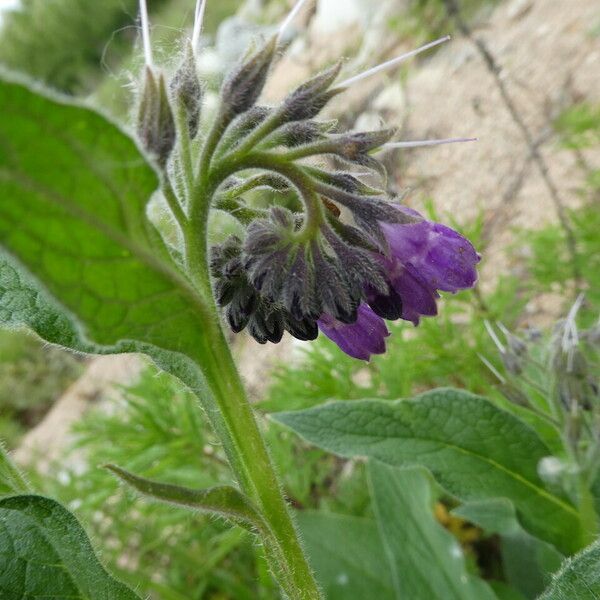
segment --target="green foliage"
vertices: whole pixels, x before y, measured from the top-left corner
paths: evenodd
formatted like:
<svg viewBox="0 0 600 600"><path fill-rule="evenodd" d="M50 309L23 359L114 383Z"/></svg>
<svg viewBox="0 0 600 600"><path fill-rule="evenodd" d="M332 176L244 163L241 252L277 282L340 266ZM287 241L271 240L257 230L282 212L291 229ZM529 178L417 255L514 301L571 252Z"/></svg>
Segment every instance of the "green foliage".
<svg viewBox="0 0 600 600"><path fill-rule="evenodd" d="M531 255L528 261L528 268L533 278L538 282L541 289L559 291L568 298L569 287L572 283L572 271L569 261L564 231L559 226L550 226L539 231L521 233L523 241L531 248ZM570 218L576 233L578 256L578 266L586 286L586 298L595 309L600 308L600 288L597 284L600 279L600 225L600 212L596 203L591 203L578 210L570 211Z"/></svg>
<svg viewBox="0 0 600 600"><path fill-rule="evenodd" d="M571 559L567 559L559 571L553 577L552 583L539 600L597 600L600 596L600 542L596 542Z"/></svg>
<svg viewBox="0 0 600 600"><path fill-rule="evenodd" d="M0 497L15 494L23 494L30 491L28 484L24 476L11 459L8 453L0 441Z"/></svg>
<svg viewBox="0 0 600 600"><path fill-rule="evenodd" d="M374 400L335 402L303 411L280 413L275 418L314 444L345 457L366 456L397 466L426 466L445 489L460 499L469 501L505 497L513 502L525 528L568 553L581 548L583 539L579 512L569 501L545 488L537 472L538 462L552 453L534 431L508 412L501 410L482 398L455 390L439 390L426 393L413 400L385 401Z"/></svg>
<svg viewBox="0 0 600 600"><path fill-rule="evenodd" d="M300 527L319 579L328 600L339 600L351 597L355 600L410 598L416 600L435 598L463 600L493 600L495 596L486 584L469 572L463 552L452 535L437 522L433 510L435 496L440 492L423 469L402 470L371 461L368 466L370 495L374 506L374 517L359 518L324 512L302 512L298 515Z"/></svg>
<svg viewBox="0 0 600 600"><path fill-rule="evenodd" d="M139 600L139 596L111 577L98 561L83 528L71 513L55 501L41 496L23 495L0 499L0 591L5 598L28 597L79 598L83 600ZM37 568L29 568L32 563Z"/></svg>
<svg viewBox="0 0 600 600"><path fill-rule="evenodd" d="M61 349L46 345L25 331L1 330L0 335L0 401L1 412L0 423L0 437L9 447L13 447L24 431L36 425L43 417L52 404L73 381L77 378L81 371L81 364L77 358Z"/></svg>
<svg viewBox="0 0 600 600"><path fill-rule="evenodd" d="M112 33L125 25L133 23L137 8L137 0L105 0L101 2L90 2L86 0L24 0L19 8L6 14L0 33L0 63L13 70L23 72L57 89L71 93L84 93L92 89L98 78L104 49ZM113 53L125 52L126 45L122 41L120 49L112 45Z"/></svg>
<svg viewBox="0 0 600 600"><path fill-rule="evenodd" d="M298 521L312 564L316 571L319 582L323 589L328 600L345 600L351 593L354 600L369 600L374 597L383 600L393 600L395 596L391 574L375 521L370 518L362 518L318 511L303 511L298 514Z"/></svg>
<svg viewBox="0 0 600 600"><path fill-rule="evenodd" d="M75 427L76 447L45 477L35 479L39 488L75 509L95 539L110 540L103 550L103 556L110 569L142 593L161 600L178 600L207 597L218 590L225 598L245 600L275 598L276 592L269 593L270 577L260 584L256 582L256 560L252 537L244 531L204 515L159 502L149 502L119 483L102 465L108 462L118 464L147 478L169 482L176 486L209 488L230 483L230 474L223 452L198 408L198 401L191 393L183 391L177 381L148 367L134 384L122 389L122 397L111 407L100 407L86 414Z"/></svg>
<svg viewBox="0 0 600 600"><path fill-rule="evenodd" d="M369 477L376 518L382 543L386 551L387 565L392 573L396 598L410 598L416 600L427 600L431 598L443 598L449 600L492 600L496 598L486 584L468 574L463 552L451 534L442 528L433 515L433 498L431 482L426 472L419 469L401 470L370 460L369 467Z"/></svg>
<svg viewBox="0 0 600 600"><path fill-rule="evenodd" d="M138 476L114 465L109 465L105 467L121 480L149 498L163 502L186 507L199 512L204 512L220 516L229 519L234 523L253 531L261 531L268 535L268 529L262 517L246 496L231 486L217 486L207 489L198 490L172 484L164 483Z"/></svg>
<svg viewBox="0 0 600 600"><path fill-rule="evenodd" d="M567 148L575 150L589 148L597 145L600 141L600 105L591 105L587 103L580 103L574 105L566 110L555 120L554 125L556 131L560 134L562 144Z"/></svg>
<svg viewBox="0 0 600 600"><path fill-rule="evenodd" d="M420 42L429 40L432 36L439 37L452 31L455 25L453 20L449 18L444 0L409 0L406 10L389 21L389 27L400 37L413 36ZM478 12L487 7L491 7L500 0L461 0L459 4L463 18L472 19Z"/></svg>

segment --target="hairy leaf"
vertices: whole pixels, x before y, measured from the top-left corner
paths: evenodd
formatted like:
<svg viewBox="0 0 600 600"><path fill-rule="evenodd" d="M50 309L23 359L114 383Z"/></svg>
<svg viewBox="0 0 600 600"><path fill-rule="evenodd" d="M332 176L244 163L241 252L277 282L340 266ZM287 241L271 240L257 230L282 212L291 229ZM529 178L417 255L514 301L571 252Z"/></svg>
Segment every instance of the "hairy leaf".
<svg viewBox="0 0 600 600"><path fill-rule="evenodd" d="M599 540L572 558L565 561L559 572L554 575L552 582L548 588L538 600L600 600L600 542Z"/></svg>
<svg viewBox="0 0 600 600"><path fill-rule="evenodd" d="M217 515L228 518L250 530L262 532L268 534L268 528L262 516L247 497L238 490L231 486L218 486L203 490L196 490L176 485L154 481L136 475L114 465L105 466L122 480L133 487L142 494L158 500Z"/></svg>
<svg viewBox="0 0 600 600"><path fill-rule="evenodd" d="M10 495L30 492L29 487L24 476L13 462L0 440L0 496Z"/></svg>
<svg viewBox="0 0 600 600"><path fill-rule="evenodd" d="M302 411L276 414L274 418L294 430L306 439L325 449L346 457L367 456L395 466L425 465L448 491L464 501L472 501L505 497L513 502L523 525L535 535L554 544L565 553L571 553L582 546L582 534L578 512L570 502L546 490L537 472L537 463L551 452L534 431L514 416L496 407L485 399L458 390L442 389L426 393L412 400L386 401L368 400L332 403Z"/></svg>
<svg viewBox="0 0 600 600"><path fill-rule="evenodd" d="M36 93L20 82L2 81L0 85L0 109L3 115L0 125L0 245L31 273L65 309L60 323L48 324L38 333L51 341L71 335L74 328L90 345L88 350L129 349L133 340L177 352L197 352L202 342L202 325L197 317L203 310L202 301L170 260L158 235L145 215L147 202L158 186L158 177L132 139L103 116L87 108ZM5 271L2 282L13 294L7 299L0 290L2 322L23 321L23 312L37 308L26 304L14 275Z"/></svg>
<svg viewBox="0 0 600 600"><path fill-rule="evenodd" d="M41 496L23 495L0 499L0 598L70 598L80 600L139 600L139 596L109 575L99 562L83 529L75 517L57 502Z"/></svg>
<svg viewBox="0 0 600 600"><path fill-rule="evenodd" d="M369 461L369 476L374 507L380 533L392 575L397 599L426 600L441 598L445 600L495 600L494 594L483 581L467 573L464 553L456 540L434 518L430 476L423 469L399 469L374 461Z"/></svg>

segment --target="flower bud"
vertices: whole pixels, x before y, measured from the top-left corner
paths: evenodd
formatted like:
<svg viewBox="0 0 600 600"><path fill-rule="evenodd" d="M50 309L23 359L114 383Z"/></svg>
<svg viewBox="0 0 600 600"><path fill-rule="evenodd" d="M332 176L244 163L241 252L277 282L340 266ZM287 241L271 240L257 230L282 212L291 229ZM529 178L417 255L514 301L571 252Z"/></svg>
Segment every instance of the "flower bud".
<svg viewBox="0 0 600 600"><path fill-rule="evenodd" d="M221 91L222 110L228 119L249 110L255 103L259 97L265 84L269 69L272 62L277 45L277 38L272 38L269 42L232 70L223 83Z"/></svg>
<svg viewBox="0 0 600 600"><path fill-rule="evenodd" d="M295 147L312 143L324 138L323 134L330 126L328 123L324 125L314 121L299 121L289 123L278 129L264 140L260 145L260 149L266 149L273 148L277 146Z"/></svg>
<svg viewBox="0 0 600 600"><path fill-rule="evenodd" d="M168 97L164 78L161 74L156 80L151 68L146 68L144 86L139 105L137 127L138 134L144 148L156 158L160 167L164 168L175 144L176 134L175 124Z"/></svg>
<svg viewBox="0 0 600 600"><path fill-rule="evenodd" d="M331 99L343 91L343 88L330 89L330 87L337 77L341 68L341 61L333 66L301 85L284 99L280 110L283 117L284 121L302 121L312 119L320 112Z"/></svg>
<svg viewBox="0 0 600 600"><path fill-rule="evenodd" d="M197 67L194 53L191 46L187 44L183 60L172 79L170 83L170 88L173 100L176 104L180 104L186 115L189 135L192 140L197 134L199 126L202 101L202 87L197 72Z"/></svg>

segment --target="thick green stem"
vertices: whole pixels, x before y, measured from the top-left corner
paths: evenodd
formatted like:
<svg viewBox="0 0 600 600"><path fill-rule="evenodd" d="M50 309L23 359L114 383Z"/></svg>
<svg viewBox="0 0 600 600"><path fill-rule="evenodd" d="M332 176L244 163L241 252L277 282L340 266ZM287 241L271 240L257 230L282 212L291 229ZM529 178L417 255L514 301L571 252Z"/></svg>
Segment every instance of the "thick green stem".
<svg viewBox="0 0 600 600"><path fill-rule="evenodd" d="M226 340L220 327L215 325L210 337L210 360L200 365L211 391L211 404L216 404L219 410L220 431L221 439L239 483L243 490L254 502L261 512L272 534L264 542L273 573L287 596L293 600L319 600L321 595L304 553L272 463L249 402Z"/></svg>
<svg viewBox="0 0 600 600"><path fill-rule="evenodd" d="M191 194L188 199L189 219L184 231L186 266L190 280L203 297L211 304L212 317L206 324L209 347L205 348L198 363L210 390L209 397L199 396L227 454L228 459L241 488L262 514L268 528L268 535L262 536L267 556L274 575L286 597L292 600L320 600L322 597L303 550L263 438L259 429L219 321L217 307L213 299L209 274L206 240L209 209L216 189L225 178L244 165L231 164L225 169L211 174L211 162L220 137L228 122L227 117L221 117L213 127L205 142Z"/></svg>

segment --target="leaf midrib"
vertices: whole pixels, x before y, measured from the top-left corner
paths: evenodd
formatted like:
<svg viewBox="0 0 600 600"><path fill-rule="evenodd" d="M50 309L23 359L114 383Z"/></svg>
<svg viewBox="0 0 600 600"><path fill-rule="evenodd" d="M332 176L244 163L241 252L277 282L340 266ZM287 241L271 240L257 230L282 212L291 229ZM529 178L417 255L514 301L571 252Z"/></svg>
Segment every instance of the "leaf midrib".
<svg viewBox="0 0 600 600"><path fill-rule="evenodd" d="M551 503L555 504L563 510L579 519L579 515L575 508L535 484L518 473L507 468L493 459L456 445L449 442L418 435L413 435L412 439L423 441L436 443L459 452L488 464L494 467L519 483L535 491L535 493ZM396 435L392 435L378 434L379 439L374 439L370 442L365 441L365 436L351 432L345 431L336 426L333 421L327 425L332 430L347 436L356 437L363 440L364 443L377 444L387 440L408 440L412 438ZM384 461L394 465L390 461ZM381 458L378 460L385 460Z"/></svg>

